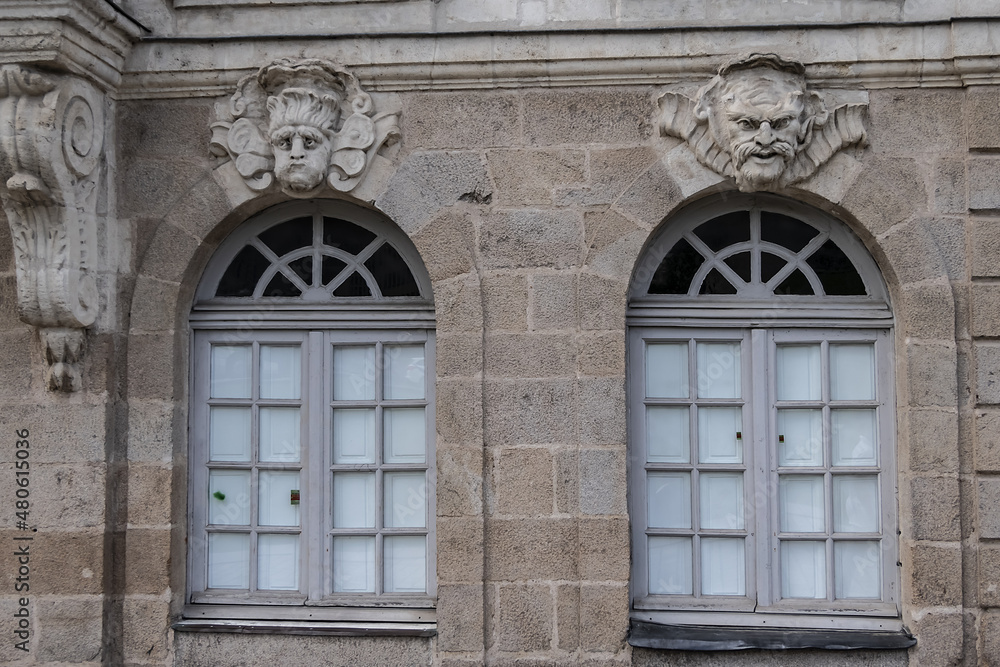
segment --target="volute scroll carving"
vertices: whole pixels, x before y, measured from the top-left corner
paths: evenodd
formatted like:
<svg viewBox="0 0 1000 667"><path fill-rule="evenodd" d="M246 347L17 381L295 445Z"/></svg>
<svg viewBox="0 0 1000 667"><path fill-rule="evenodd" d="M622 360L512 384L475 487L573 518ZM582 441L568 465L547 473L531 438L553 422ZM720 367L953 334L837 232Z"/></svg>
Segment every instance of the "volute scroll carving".
<svg viewBox="0 0 1000 667"><path fill-rule="evenodd" d="M754 54L722 66L717 75L692 98L676 93L666 93L659 98L661 133L683 139L701 163L721 175L733 178L741 192L776 191L810 177L840 150L851 145L866 146L867 140L863 122L867 106L862 104L844 104L830 110L820 94L807 88L804 66L772 54Z"/></svg>
<svg viewBox="0 0 1000 667"><path fill-rule="evenodd" d="M0 67L0 197L12 232L20 319L40 329L40 337L48 366L47 379L50 390L74 391L79 388L85 329L96 321L100 304L95 274L97 257L97 184L104 140L104 97L89 84L77 78L46 73L14 64Z"/></svg>
<svg viewBox="0 0 1000 667"><path fill-rule="evenodd" d="M363 181L377 152L399 140L398 112L384 111L376 113L372 99L352 73L329 61L314 59L302 60L282 59L263 67L256 73L241 80L230 102L228 116L212 125L211 151L218 157L229 157L248 187L257 192L277 187L292 197L312 197L327 188L348 193Z"/></svg>

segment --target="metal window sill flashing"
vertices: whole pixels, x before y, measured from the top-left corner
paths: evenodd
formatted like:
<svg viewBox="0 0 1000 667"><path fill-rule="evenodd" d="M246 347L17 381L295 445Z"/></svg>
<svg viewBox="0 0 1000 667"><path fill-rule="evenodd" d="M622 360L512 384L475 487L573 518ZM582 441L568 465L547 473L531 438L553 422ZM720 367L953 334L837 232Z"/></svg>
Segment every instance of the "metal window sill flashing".
<svg viewBox="0 0 1000 667"><path fill-rule="evenodd" d="M916 639L904 629L896 630L885 630L855 629L845 630L798 628L747 627L665 624L631 620L628 642L631 646L642 648L693 651L729 651L755 649L777 650L798 649L852 650L867 649L906 649L916 644Z"/></svg>
<svg viewBox="0 0 1000 667"><path fill-rule="evenodd" d="M388 622L338 622L272 620L183 619L174 623L172 627L175 631L250 634L324 635L329 636L399 636L428 637L436 635L436 623Z"/></svg>

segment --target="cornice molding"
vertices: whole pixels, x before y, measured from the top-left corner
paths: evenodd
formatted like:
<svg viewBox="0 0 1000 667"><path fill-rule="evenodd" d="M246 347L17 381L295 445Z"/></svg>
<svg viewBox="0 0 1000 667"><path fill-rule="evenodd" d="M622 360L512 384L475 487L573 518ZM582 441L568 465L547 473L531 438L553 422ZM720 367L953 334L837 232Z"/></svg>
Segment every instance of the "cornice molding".
<svg viewBox="0 0 1000 667"><path fill-rule="evenodd" d="M813 88L862 90L895 87L953 87L1000 84L1000 61L994 35L1000 34L1000 19L978 23L962 22L885 26L869 25L702 30L692 34L671 30L451 34L401 35L299 36L293 38L152 38L139 43L130 55L119 96L128 99L225 96L260 63L287 57L322 58L348 64L370 92L543 87L647 85L675 85L693 90L714 74L718 63L769 44L783 56L804 62L809 83Z"/></svg>
<svg viewBox="0 0 1000 667"><path fill-rule="evenodd" d="M0 0L0 64L30 64L70 72L93 83L105 91L114 90L119 84L128 54L132 46L143 34L143 28L103 0Z"/></svg>

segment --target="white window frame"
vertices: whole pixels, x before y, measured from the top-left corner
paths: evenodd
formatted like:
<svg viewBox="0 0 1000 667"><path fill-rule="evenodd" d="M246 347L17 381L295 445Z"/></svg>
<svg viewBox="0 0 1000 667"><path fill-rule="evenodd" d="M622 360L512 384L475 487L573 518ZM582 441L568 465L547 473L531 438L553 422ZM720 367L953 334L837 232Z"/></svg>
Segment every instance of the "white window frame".
<svg viewBox="0 0 1000 667"><path fill-rule="evenodd" d="M900 616L895 453L895 404L893 380L893 322L887 292L876 264L861 243L842 223L818 211L774 195L727 194L727 198L702 200L683 210L652 239L636 268L631 288L628 315L628 370L630 506L633 562L631 589L633 622L667 627L755 629L847 630L881 632L903 632ZM776 342L832 342L852 340L875 342L876 349L880 511L882 548L880 600L832 600L832 560L827 560L828 600L780 599L780 578L777 567L777 493L769 493L769 486L777 487L774 358ZM744 502L746 521L746 596L735 597L714 596L652 595L648 593L646 437L645 347L648 341L741 340L743 375ZM854 264L867 288L866 296L818 297L793 296L770 300L751 289L745 295L647 294L655 270L676 242L704 222L731 211L763 209L789 215L827 233ZM669 648L749 648L755 643L731 642L694 633L698 640L641 644ZM767 508L755 507L754 496L767 498ZM690 468L699 468L693 442ZM691 483L692 504L697 502L697 487ZM690 534L699 532L694 524Z"/></svg>
<svg viewBox="0 0 1000 667"><path fill-rule="evenodd" d="M434 316L430 280L412 243L398 228L378 214L343 202L321 200L278 205L247 221L222 243L207 267L197 292L190 320L192 346L189 451L187 584L183 618L175 629L323 634L394 634L427 636L434 633L436 588L434 369ZM210 403L257 404L261 402L301 406L301 423L300 471L300 587L298 591L254 591L252 574L250 590L207 588L207 533L220 529L207 525L208 470L216 466L208 461L208 421ZM273 225L310 215L316 225L324 215L348 221L376 234L376 241L390 244L405 262L421 292L413 297L352 297L333 297L323 302L315 292L306 297L215 297L216 286L236 254L255 236ZM332 423L334 407L362 407L375 409L377 463L348 468L374 472L376 479L376 529L349 530L333 529L333 473L345 467L332 464ZM210 399L211 345L253 345L253 397L257 396L257 350L260 344L301 344L301 400ZM373 536L376 543L375 593L333 593L332 536L345 533ZM381 547L385 535L426 535L424 593L385 593L382 589L384 578ZM381 461L383 407L424 407L426 455L423 464L388 464ZM395 470L423 471L426 479L423 528L388 528L383 525L382 473ZM332 364L335 346L375 346L375 401L334 401ZM385 400L382 391L385 353L399 345L424 347L424 398ZM297 532L269 527L266 532ZM251 574L256 565L251 545ZM242 469L260 464L234 464ZM246 532L243 527L224 530ZM251 496L258 492L254 481Z"/></svg>

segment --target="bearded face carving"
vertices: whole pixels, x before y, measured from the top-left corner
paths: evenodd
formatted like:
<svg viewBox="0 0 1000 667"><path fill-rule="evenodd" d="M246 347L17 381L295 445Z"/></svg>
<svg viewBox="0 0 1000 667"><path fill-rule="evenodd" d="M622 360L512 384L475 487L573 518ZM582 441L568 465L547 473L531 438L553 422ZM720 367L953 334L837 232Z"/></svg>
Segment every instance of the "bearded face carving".
<svg viewBox="0 0 1000 667"><path fill-rule="evenodd" d="M732 177L742 192L773 191L807 178L844 146L855 144L864 145L863 105L843 105L830 112L819 94L806 88L803 65L786 61L774 55L755 55L724 66L710 83L700 90L696 101L674 92L660 97L662 133L685 139L701 162L722 175Z"/></svg>
<svg viewBox="0 0 1000 667"><path fill-rule="evenodd" d="M264 192L276 186L292 197L311 197L327 188L343 192L351 191L363 180L377 152L399 140L398 112L375 113L373 101L352 74L332 63L321 60L280 60L260 69L256 74L243 79L231 101L229 118L213 124L212 150L215 155L232 159L238 172L251 189Z"/></svg>

